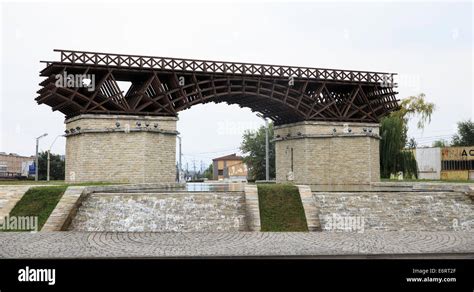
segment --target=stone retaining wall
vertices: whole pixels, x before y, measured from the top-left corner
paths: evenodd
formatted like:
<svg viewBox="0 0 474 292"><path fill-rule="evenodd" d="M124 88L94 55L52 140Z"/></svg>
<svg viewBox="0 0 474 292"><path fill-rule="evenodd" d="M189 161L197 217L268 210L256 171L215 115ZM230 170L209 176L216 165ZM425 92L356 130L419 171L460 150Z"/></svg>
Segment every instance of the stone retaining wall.
<svg viewBox="0 0 474 292"><path fill-rule="evenodd" d="M354 220L364 220L363 230L401 231L445 231L474 230L474 203L469 194L459 192L422 191L418 192L380 192L336 193L314 192L313 196L316 206L319 211L322 231L330 230L339 231L336 223L340 223L344 221L349 222L357 222Z"/></svg>
<svg viewBox="0 0 474 292"><path fill-rule="evenodd" d="M83 201L71 223L68 230L79 231L102 231L125 232L135 231L166 232L218 232L247 231L247 225L245 218L245 201L244 194L240 192L221 192L217 193L209 192L188 192L184 193L178 192L154 192L150 193L95 193L90 195Z"/></svg>
<svg viewBox="0 0 474 292"><path fill-rule="evenodd" d="M117 192L139 192L157 190L162 190L179 189L184 188L184 185L175 183L167 184L169 183L152 183L148 184L140 184L118 185L88 186L72 186L68 187L41 230L46 232L51 231L61 231L67 229L82 203L89 195L98 192L108 192L112 193Z"/></svg>

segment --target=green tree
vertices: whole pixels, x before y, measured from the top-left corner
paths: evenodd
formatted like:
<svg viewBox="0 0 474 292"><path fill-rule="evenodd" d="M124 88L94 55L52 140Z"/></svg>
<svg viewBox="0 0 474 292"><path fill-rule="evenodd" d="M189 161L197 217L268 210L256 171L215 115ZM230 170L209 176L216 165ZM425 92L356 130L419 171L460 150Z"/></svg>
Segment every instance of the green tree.
<svg viewBox="0 0 474 292"><path fill-rule="evenodd" d="M54 154L50 154L50 180L65 180L65 162L60 155ZM45 151L38 154L38 164L39 162L38 176L39 180L47 180L47 152Z"/></svg>
<svg viewBox="0 0 474 292"><path fill-rule="evenodd" d="M462 121L457 123L458 130L456 134L453 136L452 141L452 146L470 146L474 145L474 123L470 120L465 120L467 121Z"/></svg>
<svg viewBox="0 0 474 292"><path fill-rule="evenodd" d="M247 165L248 169L248 175L249 179L260 180L264 180L266 176L265 171L265 127L261 126L257 131L246 131L243 136L243 140L240 148L245 155L244 157L244 161ZM275 178L275 142L272 141L274 136L273 123L269 123L269 170L270 178Z"/></svg>
<svg viewBox="0 0 474 292"><path fill-rule="evenodd" d="M380 154L381 176L385 178L389 178L391 174L402 171L405 177L417 176L417 170L416 161L413 152L404 150L404 148L407 144L408 120L418 115L419 119L416 126L422 130L431 120L432 113L435 109L435 104L425 101L425 94L420 94L417 96L411 96L403 100L400 104L401 108L381 120L380 134L382 139L380 143Z"/></svg>
<svg viewBox="0 0 474 292"><path fill-rule="evenodd" d="M208 168L204 171L203 176L204 177L211 180L212 178L213 180L213 164L210 164Z"/></svg>
<svg viewBox="0 0 474 292"><path fill-rule="evenodd" d="M440 139L442 140L437 140L432 143L432 147L448 147L449 145L449 144L446 140Z"/></svg>

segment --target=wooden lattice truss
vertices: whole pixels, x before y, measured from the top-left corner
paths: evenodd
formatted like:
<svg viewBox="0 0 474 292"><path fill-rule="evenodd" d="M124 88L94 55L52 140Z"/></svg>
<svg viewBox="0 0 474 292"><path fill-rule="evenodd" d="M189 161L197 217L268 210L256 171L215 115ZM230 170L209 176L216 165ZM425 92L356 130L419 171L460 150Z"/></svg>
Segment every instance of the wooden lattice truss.
<svg viewBox="0 0 474 292"><path fill-rule="evenodd" d="M40 85L39 95L36 99L39 104L46 104L70 117L85 113L102 114L118 114L176 116L178 112L197 104L212 102L224 102L250 108L273 120L277 124L282 124L306 120L368 122L378 122L382 117L399 108L393 86L393 74L385 73L279 66L166 58L68 51L61 51L61 58L60 62L47 62L47 67L39 73L46 78ZM58 75L77 75L94 76L94 88L63 86L57 86ZM122 91L118 81L125 81L129 83L128 91Z"/></svg>

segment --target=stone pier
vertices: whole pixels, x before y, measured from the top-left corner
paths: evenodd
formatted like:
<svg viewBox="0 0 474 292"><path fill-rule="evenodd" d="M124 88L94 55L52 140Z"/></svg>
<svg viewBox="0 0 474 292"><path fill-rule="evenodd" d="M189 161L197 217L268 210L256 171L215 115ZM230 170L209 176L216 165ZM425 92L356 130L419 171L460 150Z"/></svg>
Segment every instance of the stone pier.
<svg viewBox="0 0 474 292"><path fill-rule="evenodd" d="M293 182L298 184L317 185L366 185L380 180L379 149L379 124L368 123L321 122L315 121L307 121L296 123L288 124L275 127L276 160L276 182Z"/></svg>
<svg viewBox="0 0 474 292"><path fill-rule="evenodd" d="M66 182L95 182L100 181L109 182L140 183L175 182L176 171L175 167L176 147L176 126L177 118L172 117L118 115L100 115L84 114L66 120Z"/></svg>

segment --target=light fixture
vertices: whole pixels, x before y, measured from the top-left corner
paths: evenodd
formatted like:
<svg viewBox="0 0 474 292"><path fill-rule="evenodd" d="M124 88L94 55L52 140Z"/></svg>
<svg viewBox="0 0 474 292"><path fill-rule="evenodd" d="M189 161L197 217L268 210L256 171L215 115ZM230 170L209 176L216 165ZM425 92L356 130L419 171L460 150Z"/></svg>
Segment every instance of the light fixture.
<svg viewBox="0 0 474 292"><path fill-rule="evenodd" d="M120 127L120 123L117 121L115 124L118 129Z"/></svg>
<svg viewBox="0 0 474 292"><path fill-rule="evenodd" d="M141 127L141 122L139 121L137 121L136 124L138 127Z"/></svg>

